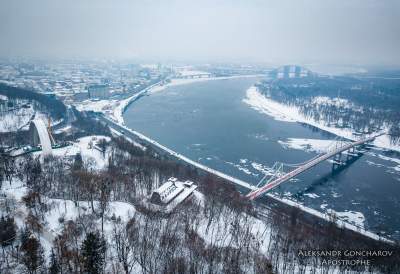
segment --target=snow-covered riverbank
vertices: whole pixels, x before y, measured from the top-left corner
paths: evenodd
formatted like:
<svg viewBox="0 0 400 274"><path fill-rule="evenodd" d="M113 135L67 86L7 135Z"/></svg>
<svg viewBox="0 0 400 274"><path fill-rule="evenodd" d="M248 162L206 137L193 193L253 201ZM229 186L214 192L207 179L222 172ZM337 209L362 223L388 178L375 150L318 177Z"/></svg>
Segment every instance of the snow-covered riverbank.
<svg viewBox="0 0 400 274"><path fill-rule="evenodd" d="M261 94L257 87L253 86L246 91L246 97L243 101L259 112L273 117L274 119L287 122L299 122L311 125L320 129L351 140L355 140L359 137L355 133L355 131L349 128L338 128L326 125L322 122L317 122L311 118L305 117L296 106L291 106L279 103ZM385 134L376 138L373 143L375 146L391 150L400 151L400 146L391 144L389 136Z"/></svg>

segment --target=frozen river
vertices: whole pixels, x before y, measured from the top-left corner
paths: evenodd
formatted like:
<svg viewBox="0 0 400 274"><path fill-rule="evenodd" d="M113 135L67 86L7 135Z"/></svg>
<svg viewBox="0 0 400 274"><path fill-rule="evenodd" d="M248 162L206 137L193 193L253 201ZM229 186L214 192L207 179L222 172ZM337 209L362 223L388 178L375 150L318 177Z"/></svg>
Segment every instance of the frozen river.
<svg viewBox="0 0 400 274"><path fill-rule="evenodd" d="M247 89L256 82L256 78L207 81L171 87L144 97L131 104L124 114L125 125L150 137L162 144L198 162L248 182L257 183L270 169L276 161L287 163L299 163L312 158L325 149L336 136L314 128L291 122L278 121L268 115L257 112L244 102ZM295 180L284 184L272 192L278 196L289 198L321 212L333 210L343 219L390 238L400 239L400 160L398 154L380 149L373 149L345 169L334 174L331 172L332 164L328 160L300 176Z"/></svg>

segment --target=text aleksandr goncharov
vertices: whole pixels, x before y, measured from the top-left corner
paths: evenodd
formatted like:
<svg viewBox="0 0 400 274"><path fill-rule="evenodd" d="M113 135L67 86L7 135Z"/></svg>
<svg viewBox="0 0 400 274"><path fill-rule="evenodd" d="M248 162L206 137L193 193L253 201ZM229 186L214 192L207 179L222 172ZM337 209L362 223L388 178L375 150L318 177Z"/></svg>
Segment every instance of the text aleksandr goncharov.
<svg viewBox="0 0 400 274"><path fill-rule="evenodd" d="M371 259L379 257L389 257L393 255L393 251L387 250L298 250L298 256L303 258L308 257L322 257L321 262L322 265L344 265L357 266L364 265L366 266L371 264Z"/></svg>

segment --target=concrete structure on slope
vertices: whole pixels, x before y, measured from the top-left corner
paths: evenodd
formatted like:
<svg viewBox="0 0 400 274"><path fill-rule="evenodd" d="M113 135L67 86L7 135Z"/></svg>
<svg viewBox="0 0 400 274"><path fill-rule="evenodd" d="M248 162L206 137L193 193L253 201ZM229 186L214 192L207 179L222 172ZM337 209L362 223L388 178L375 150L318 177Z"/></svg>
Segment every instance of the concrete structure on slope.
<svg viewBox="0 0 400 274"><path fill-rule="evenodd" d="M52 139L51 135L48 130L43 120L36 119L31 121L29 128L30 135L32 139L33 146L41 146L43 155L51 155L52 153Z"/></svg>

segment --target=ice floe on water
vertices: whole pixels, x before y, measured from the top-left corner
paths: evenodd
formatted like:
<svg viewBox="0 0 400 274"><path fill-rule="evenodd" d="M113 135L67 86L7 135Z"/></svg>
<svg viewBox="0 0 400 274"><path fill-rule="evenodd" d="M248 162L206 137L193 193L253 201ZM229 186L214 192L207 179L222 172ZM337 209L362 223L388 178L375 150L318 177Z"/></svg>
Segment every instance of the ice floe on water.
<svg viewBox="0 0 400 274"><path fill-rule="evenodd" d="M254 169L260 172L265 175L272 175L274 172L274 170L270 167L260 164L261 163L252 162L251 165Z"/></svg>
<svg viewBox="0 0 400 274"><path fill-rule="evenodd" d="M385 167L384 166L383 164L379 164L369 160L366 160L366 163L371 166L381 167Z"/></svg>
<svg viewBox="0 0 400 274"><path fill-rule="evenodd" d="M327 152L328 148L329 148L333 141L331 140L312 139L294 138L289 138L285 141L279 140L278 142L283 148L288 149L288 148L293 149L301 150L309 152L315 152L320 153Z"/></svg>
<svg viewBox="0 0 400 274"><path fill-rule="evenodd" d="M249 175L257 176L258 174L252 172L247 168L239 164L236 164L228 161L225 163L227 163L235 167L239 170Z"/></svg>
<svg viewBox="0 0 400 274"><path fill-rule="evenodd" d="M377 154L377 155L380 159L393 162L400 165L400 159L391 157L385 156L381 154Z"/></svg>
<svg viewBox="0 0 400 274"><path fill-rule="evenodd" d="M199 151L204 150L206 149L206 145L205 144L195 143L196 144L191 144L185 147L190 150L194 150Z"/></svg>
<svg viewBox="0 0 400 274"><path fill-rule="evenodd" d="M284 192L283 196L287 197L291 197L292 195L292 193L287 191L285 192Z"/></svg>
<svg viewBox="0 0 400 274"><path fill-rule="evenodd" d="M365 216L360 212L354 211L350 211L338 212L331 209L326 210L329 214L333 214L337 216L340 219L345 221L358 227L364 228Z"/></svg>
<svg viewBox="0 0 400 274"><path fill-rule="evenodd" d="M248 136L259 140L267 141L270 140L269 136L268 136L264 134L261 134L257 133L255 134L251 134Z"/></svg>
<svg viewBox="0 0 400 274"><path fill-rule="evenodd" d="M194 146L202 146L206 144L196 143L191 145Z"/></svg>
<svg viewBox="0 0 400 274"><path fill-rule="evenodd" d="M368 152L368 155L379 158L379 159L397 164L393 166L392 166L381 164L376 163L368 160L366 161L369 165L373 166L382 167L388 167L387 172L394 174L396 174L400 172L400 160L399 158L391 157L376 153L372 152ZM399 180L397 177L396 180Z"/></svg>
<svg viewBox="0 0 400 274"><path fill-rule="evenodd" d="M314 193L305 193L302 195L307 196L314 199L315 198L319 198L320 196Z"/></svg>
<svg viewBox="0 0 400 274"><path fill-rule="evenodd" d="M241 158L240 160L239 158L239 163L234 163L228 161L224 162L234 167L248 175L251 175L255 177L262 177L265 175L271 175L273 174L273 170L272 168L256 162L250 162L250 160L245 158Z"/></svg>
<svg viewBox="0 0 400 274"><path fill-rule="evenodd" d="M268 176L272 176L275 172L273 168L263 164L255 162L251 162L250 160L245 158L241 158L238 163L230 162L231 161L226 161L224 162L228 164L235 167L236 168L240 171L244 172L245 174L257 177L260 179L266 175ZM294 178L290 180L296 181L299 179L295 178Z"/></svg>

